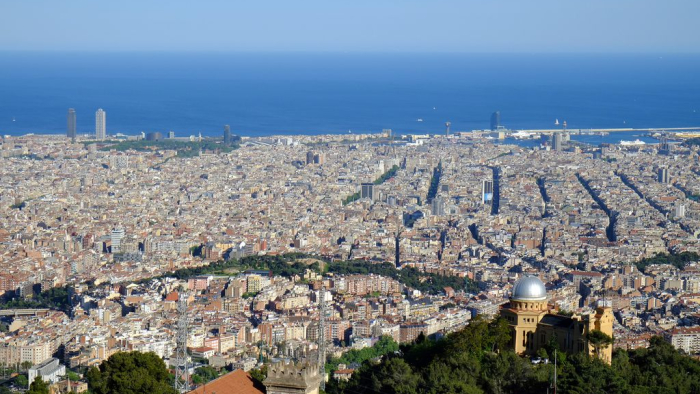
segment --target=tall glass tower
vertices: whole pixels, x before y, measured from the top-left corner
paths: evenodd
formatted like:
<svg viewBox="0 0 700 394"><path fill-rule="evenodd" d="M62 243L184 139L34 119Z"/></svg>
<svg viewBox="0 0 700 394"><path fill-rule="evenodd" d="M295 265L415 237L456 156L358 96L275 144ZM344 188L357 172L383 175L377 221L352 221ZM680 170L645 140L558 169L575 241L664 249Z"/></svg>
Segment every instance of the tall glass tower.
<svg viewBox="0 0 700 394"><path fill-rule="evenodd" d="M500 116L500 111L495 111L491 116L490 127L492 131L496 130L500 127L501 123Z"/></svg>
<svg viewBox="0 0 700 394"><path fill-rule="evenodd" d="M106 112L101 108L96 111L96 123L95 132L97 140L104 140L106 137Z"/></svg>
<svg viewBox="0 0 700 394"><path fill-rule="evenodd" d="M75 141L77 132L76 131L76 114L75 109L71 108L68 109L67 118L67 137L71 139L73 142Z"/></svg>
<svg viewBox="0 0 700 394"><path fill-rule="evenodd" d="M225 125L224 128L224 144L226 145L230 145L231 143L231 132L230 127L229 125Z"/></svg>

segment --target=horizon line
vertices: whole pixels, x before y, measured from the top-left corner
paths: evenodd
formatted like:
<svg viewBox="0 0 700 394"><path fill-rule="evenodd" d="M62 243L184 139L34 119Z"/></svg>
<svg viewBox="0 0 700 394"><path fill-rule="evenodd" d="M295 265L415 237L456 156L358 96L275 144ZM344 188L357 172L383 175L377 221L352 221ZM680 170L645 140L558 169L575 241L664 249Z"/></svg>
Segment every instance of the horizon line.
<svg viewBox="0 0 700 394"><path fill-rule="evenodd" d="M599 55L612 56L619 55L623 56L634 55L700 55L700 51L567 51L463 51L431 50L425 51L399 50L395 51L369 50L257 50L235 49L116 49L112 50L108 49L22 49L0 48L0 53L50 53L55 54L70 53L131 54L191 54L195 53L204 54L259 54L263 55L276 54L311 54L316 55L321 54L344 55L366 54L377 55L560 55L564 56L573 55Z"/></svg>

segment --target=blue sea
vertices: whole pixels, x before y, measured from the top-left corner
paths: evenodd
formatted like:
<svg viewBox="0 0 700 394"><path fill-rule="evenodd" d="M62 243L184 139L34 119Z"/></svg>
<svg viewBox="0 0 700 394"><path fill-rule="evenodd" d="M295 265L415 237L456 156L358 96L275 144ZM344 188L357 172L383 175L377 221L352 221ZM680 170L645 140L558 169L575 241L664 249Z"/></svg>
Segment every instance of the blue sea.
<svg viewBox="0 0 700 394"><path fill-rule="evenodd" d="M65 133L67 108L76 108L79 133L94 133L95 110L102 107L107 113L107 133L135 134L144 131L174 131L178 137L194 134L221 135L224 124L230 124L233 132L244 136L378 132L387 127L399 133L443 133L445 121L451 121L453 132L488 128L491 113L499 109L503 126L512 129L554 128L555 119L568 122L568 128L651 128L700 126L700 55L663 55L421 54L319 53L214 53L0 52L0 134ZM641 138L628 132L605 137L593 136L573 137L595 143Z"/></svg>

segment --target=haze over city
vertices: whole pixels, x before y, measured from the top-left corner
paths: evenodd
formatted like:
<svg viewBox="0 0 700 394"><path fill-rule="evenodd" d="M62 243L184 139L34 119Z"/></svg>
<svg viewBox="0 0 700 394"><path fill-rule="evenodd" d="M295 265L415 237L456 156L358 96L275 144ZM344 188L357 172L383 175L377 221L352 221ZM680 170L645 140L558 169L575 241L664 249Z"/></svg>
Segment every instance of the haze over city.
<svg viewBox="0 0 700 394"><path fill-rule="evenodd" d="M193 4L188 1L178 0L166 2L144 1L97 2L84 0L57 3L49 0L5 2L0 20L0 50L144 51L343 51L397 52L606 53L697 53L700 46L700 30L694 17L700 13L700 5L694 0L680 0L669 3L650 0L637 0L569 2L542 0L526 2L513 0L485 1L440 0L431 2L398 0L338 2L314 0L292 2L279 0L251 2L212 0Z"/></svg>

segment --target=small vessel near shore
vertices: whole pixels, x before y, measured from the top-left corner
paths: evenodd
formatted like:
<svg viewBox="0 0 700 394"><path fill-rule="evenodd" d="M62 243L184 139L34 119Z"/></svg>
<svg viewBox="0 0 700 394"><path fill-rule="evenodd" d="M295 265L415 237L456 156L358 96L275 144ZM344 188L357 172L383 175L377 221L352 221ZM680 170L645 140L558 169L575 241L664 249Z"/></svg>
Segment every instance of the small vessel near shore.
<svg viewBox="0 0 700 394"><path fill-rule="evenodd" d="M643 145L647 144L645 142L638 139L637 139L633 141L626 141L624 140L620 141L620 145L627 146Z"/></svg>

